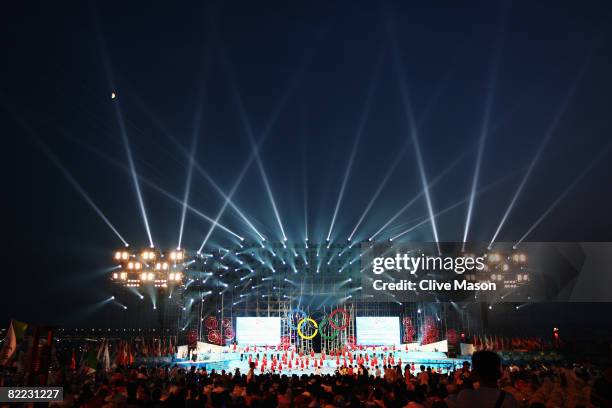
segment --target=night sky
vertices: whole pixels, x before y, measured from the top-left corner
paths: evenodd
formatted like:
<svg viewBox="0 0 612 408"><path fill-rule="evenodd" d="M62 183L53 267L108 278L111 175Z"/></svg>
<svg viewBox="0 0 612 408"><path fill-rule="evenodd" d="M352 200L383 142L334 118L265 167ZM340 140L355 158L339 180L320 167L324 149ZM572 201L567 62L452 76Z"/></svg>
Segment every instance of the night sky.
<svg viewBox="0 0 612 408"><path fill-rule="evenodd" d="M121 242L48 156L54 155L131 245L136 248L149 245L116 113L119 107L138 174L177 197L183 198L195 123L199 121L195 159L223 191L229 192L253 150L238 103L242 104L254 140L262 140L260 154L285 232L290 241L325 241L354 145L354 158L332 233L332 240L345 241L392 165L397 164L353 239L366 239L423 189L416 157L400 79L404 78L416 124L425 170L429 181L457 162L430 191L434 213L465 199L470 194L482 129L487 129L477 188L495 186L476 196L468 240L489 242L536 154L534 166L496 241L517 241L583 171L589 169L527 238L532 241L612 241L612 154L606 150L612 138L612 61L611 4L605 1L505 2L358 2L350 1L270 2L28 2L19 0L3 4L0 20L2 75L0 88L3 153L3 227L7 260L1 285L0 327L12 318L39 323L104 325L102 316L76 322L71 315L110 296L105 271ZM270 241L283 238L257 164L253 161L232 200ZM154 243L161 249L177 246L182 207L142 181L140 185ZM214 219L224 200L198 170L194 170L188 203ZM465 202L437 218L439 240L461 241L468 207ZM188 210L182 246L195 252L211 224ZM429 215L422 198L379 236L385 240ZM250 239L252 231L229 207L219 222ZM610 305L574 305L575 322L595 324L578 311L610 309ZM432 241L432 228L427 224L402 237L407 240ZM207 245L231 245L232 237L217 228ZM573 316L560 307L542 308L542 316Z"/></svg>

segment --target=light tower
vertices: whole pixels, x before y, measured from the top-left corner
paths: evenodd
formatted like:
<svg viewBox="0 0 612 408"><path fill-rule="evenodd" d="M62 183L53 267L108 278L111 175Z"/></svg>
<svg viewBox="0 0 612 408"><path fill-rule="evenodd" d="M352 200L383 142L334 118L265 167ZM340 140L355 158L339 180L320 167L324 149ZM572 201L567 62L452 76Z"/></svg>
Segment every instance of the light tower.
<svg viewBox="0 0 612 408"><path fill-rule="evenodd" d="M156 313L159 326L162 331L166 330L167 313L172 319L172 314L167 305L167 300L171 293L176 299L180 297L185 277L185 271L188 264L184 250L174 249L166 251L161 251L153 247L148 247L138 251L134 251L127 247L114 252L113 259L118 265L111 273L110 278L112 283L133 292L137 291L141 300L145 297L140 293L150 293L153 303L153 309ZM138 309L143 308L146 303L142 303Z"/></svg>
<svg viewBox="0 0 612 408"><path fill-rule="evenodd" d="M154 248L148 248L136 253L126 248L114 252L113 260L118 263L119 269L112 272L111 281L122 286L136 288L151 286L155 288L164 289L180 286L183 282L186 263L185 260L185 252L182 250L174 250L163 252L158 251Z"/></svg>

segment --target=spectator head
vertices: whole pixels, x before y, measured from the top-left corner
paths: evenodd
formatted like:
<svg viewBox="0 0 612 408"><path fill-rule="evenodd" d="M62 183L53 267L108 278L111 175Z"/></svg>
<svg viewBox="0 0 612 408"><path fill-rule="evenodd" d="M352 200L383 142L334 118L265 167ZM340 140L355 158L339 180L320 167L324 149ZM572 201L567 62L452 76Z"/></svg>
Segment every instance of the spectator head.
<svg viewBox="0 0 612 408"><path fill-rule="evenodd" d="M474 352L472 359L473 370L481 382L495 382L500 378L502 373L501 368L501 360L498 354L491 351L483 351Z"/></svg>
<svg viewBox="0 0 612 408"><path fill-rule="evenodd" d="M136 398L137 388L137 383L133 382L129 382L126 387L128 396L128 398Z"/></svg>
<svg viewBox="0 0 612 408"><path fill-rule="evenodd" d="M612 364L610 363L603 368L602 375L605 380L609 382L612 382Z"/></svg>

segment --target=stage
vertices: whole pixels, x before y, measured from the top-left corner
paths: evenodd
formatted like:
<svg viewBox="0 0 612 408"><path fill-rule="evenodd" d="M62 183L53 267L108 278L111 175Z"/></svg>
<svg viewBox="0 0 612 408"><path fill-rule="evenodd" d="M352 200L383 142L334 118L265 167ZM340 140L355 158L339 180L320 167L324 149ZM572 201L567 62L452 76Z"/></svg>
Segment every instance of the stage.
<svg viewBox="0 0 612 408"><path fill-rule="evenodd" d="M273 373L290 375L313 374L332 374L337 370L343 367L353 367L356 371L359 365L365 366L374 375L377 367L384 373L384 366L390 365L395 366L400 364L403 370L407 364L414 373L419 372L421 365L432 368L439 372L445 372L459 368L466 362L471 362L469 355L450 359L445 352L437 351L406 351L406 346L393 347L371 347L360 349L348 350L330 354L320 353L300 353L290 349L286 350L273 350L269 348L245 348L233 351L231 346L220 351L208 351L192 354L190 360L185 352L185 346L179 347L179 352L172 363L189 370L194 365L197 369L234 371L238 368L242 374L249 370L250 363L255 363L255 374Z"/></svg>

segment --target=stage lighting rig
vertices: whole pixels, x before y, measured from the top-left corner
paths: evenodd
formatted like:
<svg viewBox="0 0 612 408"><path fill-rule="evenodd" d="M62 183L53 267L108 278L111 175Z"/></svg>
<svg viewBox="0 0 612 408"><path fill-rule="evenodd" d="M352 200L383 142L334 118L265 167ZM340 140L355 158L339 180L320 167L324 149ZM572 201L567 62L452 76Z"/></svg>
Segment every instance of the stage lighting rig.
<svg viewBox="0 0 612 408"><path fill-rule="evenodd" d="M136 253L128 249L122 249L115 252L113 258L117 262L120 269L112 273L111 280L116 283L126 287L131 287L152 286L156 288L165 288L182 284L185 274L186 263L185 262L185 252L182 250L174 250L161 252L154 248L146 248Z"/></svg>
<svg viewBox="0 0 612 408"><path fill-rule="evenodd" d="M125 250L116 251L114 257L115 261L122 262L122 261L126 261L131 257L131 253L124 249Z"/></svg>
<svg viewBox="0 0 612 408"><path fill-rule="evenodd" d="M144 261L146 262L153 261L157 258L157 253L152 249L147 249L143 251L142 251L140 255L140 258Z"/></svg>
<svg viewBox="0 0 612 408"><path fill-rule="evenodd" d="M494 250L484 254L486 258L485 268L480 272L472 272L465 275L466 280L476 282L493 282L501 285L506 289L512 289L517 288L526 284L530 281L530 276L527 265L528 259L526 254L518 251L507 252L498 250Z"/></svg>
<svg viewBox="0 0 612 408"><path fill-rule="evenodd" d="M167 259L168 259L172 262L177 263L181 263L184 261L185 257L184 251L183 251L179 249L177 250L169 251L167 254Z"/></svg>

